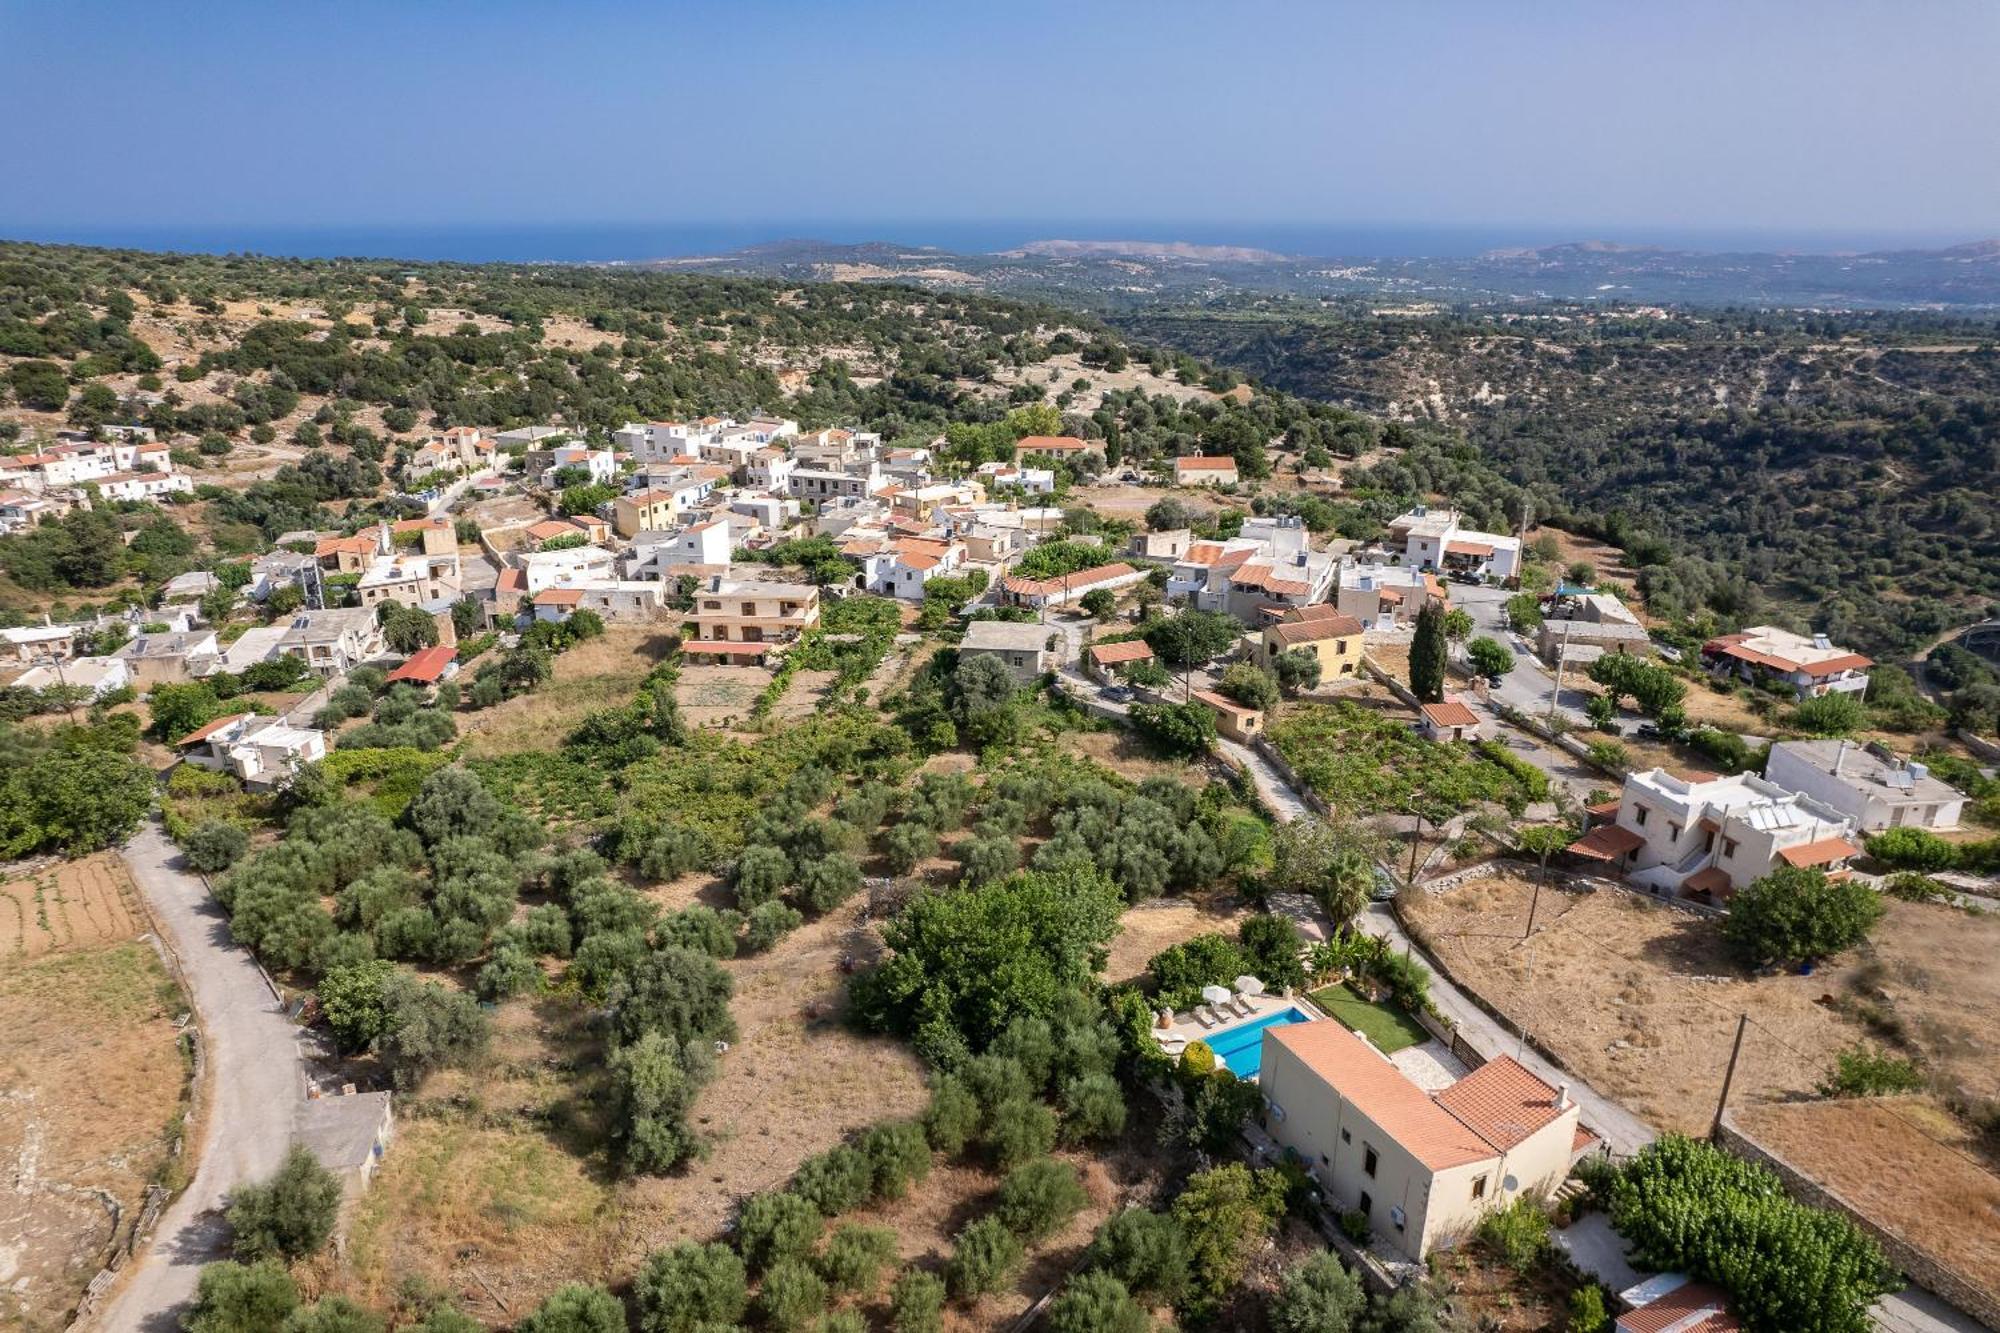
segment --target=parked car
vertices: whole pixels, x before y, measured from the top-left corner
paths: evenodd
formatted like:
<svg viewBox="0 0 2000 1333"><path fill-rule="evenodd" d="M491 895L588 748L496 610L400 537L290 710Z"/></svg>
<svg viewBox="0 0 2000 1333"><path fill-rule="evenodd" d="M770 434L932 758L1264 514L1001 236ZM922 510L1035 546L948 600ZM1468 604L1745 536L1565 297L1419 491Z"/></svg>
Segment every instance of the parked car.
<svg viewBox="0 0 2000 1333"><path fill-rule="evenodd" d="M1101 691L1101 696L1108 701L1122 703L1130 701L1134 696L1133 690L1126 686L1106 686Z"/></svg>
<svg viewBox="0 0 2000 1333"><path fill-rule="evenodd" d="M1636 727L1634 734L1638 739L1653 740L1662 740L1669 739L1666 733L1660 726L1653 722L1642 722Z"/></svg>
<svg viewBox="0 0 2000 1333"><path fill-rule="evenodd" d="M1483 581L1478 575L1467 571L1454 570L1447 573L1448 581L1464 585L1477 586L1481 585Z"/></svg>
<svg viewBox="0 0 2000 1333"><path fill-rule="evenodd" d="M1501 687L1503 680L1503 676L1496 674L1485 677L1489 688L1496 690Z"/></svg>

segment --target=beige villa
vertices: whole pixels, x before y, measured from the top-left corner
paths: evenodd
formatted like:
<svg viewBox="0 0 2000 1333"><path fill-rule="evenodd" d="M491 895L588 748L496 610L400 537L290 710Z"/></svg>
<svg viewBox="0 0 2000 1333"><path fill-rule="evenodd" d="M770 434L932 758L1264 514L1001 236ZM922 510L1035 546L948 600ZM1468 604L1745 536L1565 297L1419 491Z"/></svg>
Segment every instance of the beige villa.
<svg viewBox="0 0 2000 1333"><path fill-rule="evenodd" d="M1370 1043L1334 1020L1271 1026L1263 1034L1259 1083L1267 1105L1266 1130L1277 1143L1294 1151L1337 1212L1363 1211L1376 1238L1417 1262L1473 1232L1484 1214L1524 1194L1545 1195L1563 1181L1577 1156L1596 1141L1578 1125L1579 1110L1564 1087L1553 1087L1505 1055L1491 1061L1437 1092L1424 1090Z"/></svg>

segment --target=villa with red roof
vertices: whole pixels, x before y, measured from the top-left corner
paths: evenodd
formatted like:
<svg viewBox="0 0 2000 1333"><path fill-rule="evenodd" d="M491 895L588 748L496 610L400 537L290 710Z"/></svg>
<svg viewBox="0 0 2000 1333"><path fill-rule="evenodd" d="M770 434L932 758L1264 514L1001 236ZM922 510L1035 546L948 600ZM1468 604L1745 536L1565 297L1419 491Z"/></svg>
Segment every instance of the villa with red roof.
<svg viewBox="0 0 2000 1333"><path fill-rule="evenodd" d="M1235 485L1239 479L1236 460L1229 456L1189 456L1174 459L1174 477L1177 485L1186 486L1206 485L1211 486Z"/></svg>
<svg viewBox="0 0 2000 1333"><path fill-rule="evenodd" d="M1276 1025L1264 1029L1258 1081L1268 1108L1266 1131L1281 1145L1294 1151L1335 1212L1361 1211L1377 1239L1419 1262L1434 1248L1454 1244L1475 1230L1483 1216L1523 1195L1546 1195L1564 1179L1577 1158L1597 1143L1579 1124L1579 1110L1564 1086L1552 1086L1508 1056L1497 1057L1440 1090L1426 1090L1363 1037L1332 1019Z"/></svg>

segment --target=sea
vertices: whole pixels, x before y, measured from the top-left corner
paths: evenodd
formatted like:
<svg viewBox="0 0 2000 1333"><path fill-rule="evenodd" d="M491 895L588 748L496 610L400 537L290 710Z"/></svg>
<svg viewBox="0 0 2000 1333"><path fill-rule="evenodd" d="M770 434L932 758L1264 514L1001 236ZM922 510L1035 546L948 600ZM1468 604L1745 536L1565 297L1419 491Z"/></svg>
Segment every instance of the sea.
<svg viewBox="0 0 2000 1333"><path fill-rule="evenodd" d="M751 246L802 240L841 244L884 242L969 254L991 253L1046 239L1170 242L1251 247L1302 258L1467 258L1500 248L1539 247L1588 240L1714 253L1831 252L1932 247L1960 242L1966 237L1906 232L1771 231L1534 224L1278 223L1151 220L785 220L712 222L401 225L353 224L272 225L119 223L10 225L0 218L0 239L181 252L319 258L355 257L472 262L610 263L723 255Z"/></svg>

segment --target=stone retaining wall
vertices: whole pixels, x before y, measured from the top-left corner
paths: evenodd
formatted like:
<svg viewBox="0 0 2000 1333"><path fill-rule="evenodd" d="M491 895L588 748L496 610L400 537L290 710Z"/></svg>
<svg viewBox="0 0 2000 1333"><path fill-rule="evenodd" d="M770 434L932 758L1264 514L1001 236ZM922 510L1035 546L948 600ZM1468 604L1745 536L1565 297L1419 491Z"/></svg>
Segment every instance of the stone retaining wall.
<svg viewBox="0 0 2000 1333"><path fill-rule="evenodd" d="M1736 1126L1726 1111L1715 1133L1716 1142L1742 1158L1767 1166L1779 1176L1793 1195L1803 1203L1844 1213L1879 1244L1891 1262L1914 1282L1990 1326L2000 1329L2000 1300L1939 1263L1931 1254L1881 1225L1829 1187L1817 1181Z"/></svg>

